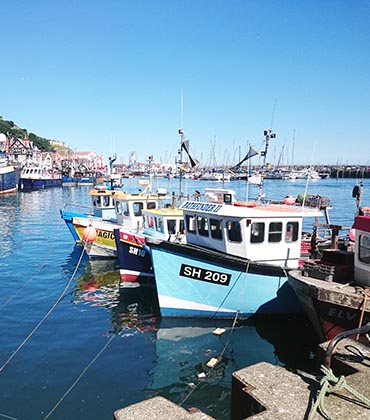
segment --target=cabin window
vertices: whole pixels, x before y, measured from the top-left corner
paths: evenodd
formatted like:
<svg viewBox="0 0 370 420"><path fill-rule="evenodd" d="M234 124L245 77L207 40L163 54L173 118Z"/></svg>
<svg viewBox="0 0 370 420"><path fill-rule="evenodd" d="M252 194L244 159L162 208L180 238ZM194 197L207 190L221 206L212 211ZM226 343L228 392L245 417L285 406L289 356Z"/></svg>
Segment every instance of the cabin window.
<svg viewBox="0 0 370 420"><path fill-rule="evenodd" d="M110 203L109 196L104 196L103 199L103 207L108 207Z"/></svg>
<svg viewBox="0 0 370 420"><path fill-rule="evenodd" d="M298 234L299 226L298 222L288 222L286 226L285 241L288 242L296 242L298 238Z"/></svg>
<svg viewBox="0 0 370 420"><path fill-rule="evenodd" d="M359 260L364 263L366 264L370 264L370 237L363 234L359 236Z"/></svg>
<svg viewBox="0 0 370 420"><path fill-rule="evenodd" d="M157 231L161 233L164 233L163 226L163 222L162 218L155 218L155 226Z"/></svg>
<svg viewBox="0 0 370 420"><path fill-rule="evenodd" d="M149 209L155 209L156 207L156 203L153 201L149 201L151 202L147 202L147 204L146 208Z"/></svg>
<svg viewBox="0 0 370 420"><path fill-rule="evenodd" d="M187 215L185 217L186 227L187 231L193 233L195 233L196 229L195 217Z"/></svg>
<svg viewBox="0 0 370 420"><path fill-rule="evenodd" d="M268 241L273 243L280 242L282 238L282 222L271 222L269 225L269 230Z"/></svg>
<svg viewBox="0 0 370 420"><path fill-rule="evenodd" d="M94 201L94 206L99 207L101 206L101 200L100 196L96 196L98 197L94 197L93 203Z"/></svg>
<svg viewBox="0 0 370 420"><path fill-rule="evenodd" d="M168 219L167 221L167 225L168 233L171 234L175 234L176 232L176 219Z"/></svg>
<svg viewBox="0 0 370 420"><path fill-rule="evenodd" d="M224 196L224 203L227 204L231 204L232 202L232 194L228 193L225 193Z"/></svg>
<svg viewBox="0 0 370 420"><path fill-rule="evenodd" d="M239 244L242 240L241 229L240 223L237 221L227 221L226 224L227 236L229 241L234 242L239 242Z"/></svg>
<svg viewBox="0 0 370 420"><path fill-rule="evenodd" d="M205 217L201 217L200 215L197 219L197 223L198 231L199 235L204 236L208 236L208 219Z"/></svg>
<svg viewBox="0 0 370 420"><path fill-rule="evenodd" d="M254 222L251 225L250 243L262 243L264 240L265 228L265 224L260 222Z"/></svg>
<svg viewBox="0 0 370 420"><path fill-rule="evenodd" d="M133 203L133 207L134 215L137 216L141 216L142 214L143 207L143 203L141 202L135 202Z"/></svg>
<svg viewBox="0 0 370 420"><path fill-rule="evenodd" d="M181 233L185 233L185 230L184 221L182 218L179 222L179 232Z"/></svg>
<svg viewBox="0 0 370 420"><path fill-rule="evenodd" d="M115 204L116 213L121 215L122 214L124 213L123 206L121 202L120 201L116 201ZM127 210L128 212L128 209Z"/></svg>
<svg viewBox="0 0 370 420"><path fill-rule="evenodd" d="M215 239L222 239L222 235L221 220L217 219L212 219L211 217L210 222L211 237Z"/></svg>

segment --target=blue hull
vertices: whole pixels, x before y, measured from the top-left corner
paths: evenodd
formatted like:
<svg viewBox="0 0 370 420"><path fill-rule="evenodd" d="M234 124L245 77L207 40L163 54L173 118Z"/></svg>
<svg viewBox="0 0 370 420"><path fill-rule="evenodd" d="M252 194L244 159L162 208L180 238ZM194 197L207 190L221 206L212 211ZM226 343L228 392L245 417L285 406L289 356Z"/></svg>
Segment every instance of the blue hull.
<svg viewBox="0 0 370 420"><path fill-rule="evenodd" d="M16 191L18 187L19 175L19 170L15 168L16 169L8 168L10 169L5 171L1 173L0 174L0 194L3 194L12 192Z"/></svg>
<svg viewBox="0 0 370 420"><path fill-rule="evenodd" d="M158 243L147 241L151 250L161 315L165 317L191 317L234 318L237 313L239 318L247 318L253 315L282 315L302 313L303 309L293 291L289 286L284 272L278 267L269 266L249 263L245 260L208 250L191 247L190 245L180 245L164 242Z"/></svg>
<svg viewBox="0 0 370 420"><path fill-rule="evenodd" d="M47 188L58 187L62 186L62 178L56 179L35 179L21 178L19 181L19 189L22 190L38 190Z"/></svg>

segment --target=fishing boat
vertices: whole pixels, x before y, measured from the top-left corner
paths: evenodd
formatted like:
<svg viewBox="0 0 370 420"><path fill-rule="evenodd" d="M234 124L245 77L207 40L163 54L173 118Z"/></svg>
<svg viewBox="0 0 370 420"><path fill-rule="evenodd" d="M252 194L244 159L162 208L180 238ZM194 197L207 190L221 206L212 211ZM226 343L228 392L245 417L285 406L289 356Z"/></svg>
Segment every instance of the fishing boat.
<svg viewBox="0 0 370 420"><path fill-rule="evenodd" d="M0 154L0 195L17 191L18 188L19 172L18 168L9 163L7 157Z"/></svg>
<svg viewBox="0 0 370 420"><path fill-rule="evenodd" d="M370 321L370 216L357 216L353 226L355 233L355 240L354 251L339 249L324 250L322 258L317 260L310 260L305 263L302 269L289 272L289 284L296 293L319 337L323 341L331 340L337 335L346 331L360 327Z"/></svg>
<svg viewBox="0 0 370 420"><path fill-rule="evenodd" d="M24 191L25 190L38 190L47 188L56 187L62 186L62 176L59 171L49 166L44 165L41 161L36 163L27 163L22 169L19 180L19 189Z"/></svg>
<svg viewBox="0 0 370 420"><path fill-rule="evenodd" d="M286 281L288 271L302 264L303 254L307 249L307 242L302 240L303 223L306 218L312 218L314 222L323 217L325 213L322 206L311 208L307 206L271 203L237 202L231 194L224 194L222 198L211 202L186 201L182 206L184 214L186 240L185 244L149 238L145 238L151 252L160 308L162 316L212 317L221 318L237 317L244 318L257 314L289 314L302 312L302 307Z"/></svg>
<svg viewBox="0 0 370 420"><path fill-rule="evenodd" d="M105 220L115 222L116 220L116 214L114 198L116 191L105 185L98 185L89 191L89 195L92 200L92 206L85 206L78 204L71 203L66 205L63 209L60 209L61 218L63 219L72 235L73 239L77 242L81 240L73 223L73 217L86 218L94 217L100 220Z"/></svg>
<svg viewBox="0 0 370 420"><path fill-rule="evenodd" d="M11 163L9 156L7 153L7 140L6 136L2 133L0 133L0 195L13 192L17 190L18 186L19 174L19 169Z"/></svg>
<svg viewBox="0 0 370 420"><path fill-rule="evenodd" d="M338 245L334 237L332 248L323 251L317 258L307 260L301 269L289 271L288 283L295 292L321 341L331 340L336 336L346 331L362 327L370 320L370 208L364 207L358 212L346 243ZM338 225L336 232L343 228Z"/></svg>
<svg viewBox="0 0 370 420"><path fill-rule="evenodd" d="M117 255L114 233L114 228L125 228L137 232L142 231L143 221L142 211L146 209L156 209L162 206L171 205L173 197L168 194L166 189L160 188L155 192L151 191L150 180L139 180L140 185L145 189L138 193L128 193L121 190L116 190L106 193L114 206L115 217L110 220L106 218L96 216L95 214L80 214L72 215L68 218L62 215L68 226L74 238L78 244L83 245L86 252L92 258L115 258ZM100 191L96 197L102 197Z"/></svg>
<svg viewBox="0 0 370 420"><path fill-rule="evenodd" d="M173 207L168 207L143 211L143 230L139 233L124 228L114 229L114 233L117 251L117 256L120 273L120 284L122 288L133 287L138 287L144 283L151 282L154 286L154 276L150 252L146 244L146 237L154 238L181 243L185 242L183 212L181 209Z"/></svg>
<svg viewBox="0 0 370 420"><path fill-rule="evenodd" d="M152 238L145 238L151 252L160 308L162 316L228 318L232 317L247 318L252 315L283 314L302 313L302 307L287 282L287 272L300 266L307 257L307 251L310 247L310 237L304 235L304 228L309 218L312 225L325 217L325 222L321 226L327 226L329 222L328 210L330 206L329 198L316 195L293 201L265 201L260 191L258 201L238 201L233 190L213 190L208 193L206 202L187 200L181 206L184 213L186 243L181 244ZM270 138L274 138L270 130L265 130L266 142L265 157Z"/></svg>

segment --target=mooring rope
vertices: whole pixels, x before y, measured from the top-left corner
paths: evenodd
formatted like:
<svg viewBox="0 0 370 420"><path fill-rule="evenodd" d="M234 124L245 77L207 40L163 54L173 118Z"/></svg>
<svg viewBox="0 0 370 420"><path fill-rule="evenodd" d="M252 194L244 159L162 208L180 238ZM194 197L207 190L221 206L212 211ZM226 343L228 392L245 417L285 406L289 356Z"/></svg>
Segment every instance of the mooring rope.
<svg viewBox="0 0 370 420"><path fill-rule="evenodd" d="M50 315L65 296L68 289L75 276L78 269L82 260L85 250L85 246L84 246L77 264L73 273L71 277L67 283L64 289L56 301L49 310L34 328L28 335L21 343L12 354L0 368L1 373L4 369L28 341L41 326Z"/></svg>
<svg viewBox="0 0 370 420"><path fill-rule="evenodd" d="M238 306L234 316L232 325L229 333L228 338L220 354L217 358L217 363L212 367L210 369L207 373L206 377L210 375L222 358L229 345L232 335L235 330L235 328L240 310L241 303L244 296L246 284L246 276L245 276L242 289L242 293L240 294ZM179 405L182 406L199 386L205 382L199 381L189 392ZM245 275L249 271L250 260L248 262ZM238 282L242 273L240 273L234 285ZM222 301L224 302L226 298ZM222 306L220 304L219 308Z"/></svg>
<svg viewBox="0 0 370 420"><path fill-rule="evenodd" d="M327 420L331 420L333 419L328 412L326 407L324 403L326 394L329 394L344 390L353 395L357 400L349 400L350 402L363 404L362 405L366 408L370 409L370 399L364 396L346 383L345 377L343 375L338 378L334 375L331 369L326 367L322 365L320 369L324 375L319 383L321 388L317 396L315 404L312 407L307 420L312 420L315 415L316 411L320 412Z"/></svg>
<svg viewBox="0 0 370 420"><path fill-rule="evenodd" d="M363 296L364 294L363 300L361 305L362 305L358 327L359 329L362 325L362 324L364 316L366 310L367 302L368 297L370 297L370 290L368 289L367 289L363 291ZM356 340L359 340L359 334L356 335Z"/></svg>
<svg viewBox="0 0 370 420"><path fill-rule="evenodd" d="M105 344L102 348L94 357L84 369L81 373L76 379L73 383L66 391L59 400L44 418L44 420L48 419L50 416L58 407L63 401L65 398L73 389L78 383L83 376L92 365L104 351L109 345L116 336L114 333Z"/></svg>
<svg viewBox="0 0 370 420"><path fill-rule="evenodd" d="M0 306L0 311L13 299L22 292L27 285L35 278L36 278L45 267L47 267L47 262L55 245L56 245L58 237L58 234L54 234L56 235L53 235L53 241L52 241L45 258L44 258L40 267L36 273L19 288L17 290L13 295L7 297L7 298L4 303ZM57 225L57 232L60 231L61 222L60 221ZM62 219L59 220L62 221Z"/></svg>

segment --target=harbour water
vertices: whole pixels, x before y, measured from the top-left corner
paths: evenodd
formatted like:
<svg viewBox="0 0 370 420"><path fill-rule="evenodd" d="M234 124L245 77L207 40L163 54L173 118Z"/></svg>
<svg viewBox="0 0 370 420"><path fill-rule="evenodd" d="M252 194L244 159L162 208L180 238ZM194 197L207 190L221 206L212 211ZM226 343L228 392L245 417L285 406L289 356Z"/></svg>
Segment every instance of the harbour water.
<svg viewBox="0 0 370 420"><path fill-rule="evenodd" d="M195 406L217 419L230 419L231 373L250 364L264 361L294 369L315 370L317 339L311 327L304 317L296 319L249 320L241 324L230 334L232 324L228 321L205 321L160 319L156 302L149 289L118 290L119 275L115 261L89 261L79 247L75 247L71 236L59 214L59 209L70 203L89 204L88 187L64 187L41 191L16 193L0 197L0 418L21 420L56 419L111 419L115 410L159 394L186 408ZM330 213L332 223L351 226L356 205L351 193L357 179L322 179L308 183L304 180L266 180L264 190L266 197L280 199L290 194L294 196L305 192L329 197L333 207ZM183 181L183 193L190 194L210 186L221 187L220 183ZM235 189L240 200L246 199L246 186L244 181L227 182L223 187ZM153 188L166 187L169 192L178 191L178 180L154 180ZM222 360L206 379L199 379L198 374L209 371L205 363L222 354ZM140 187L135 178L126 180L124 189L133 193ZM370 190L364 181L363 206L370 206ZM216 327L226 328L226 332L221 338L212 333ZM254 198L258 191L251 186L248 197Z"/></svg>

